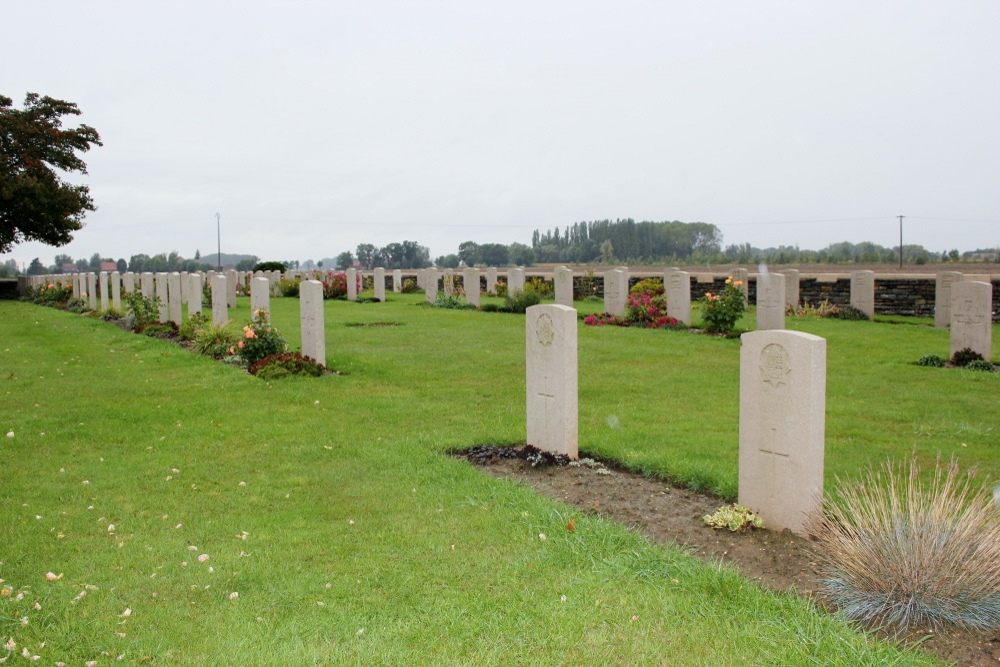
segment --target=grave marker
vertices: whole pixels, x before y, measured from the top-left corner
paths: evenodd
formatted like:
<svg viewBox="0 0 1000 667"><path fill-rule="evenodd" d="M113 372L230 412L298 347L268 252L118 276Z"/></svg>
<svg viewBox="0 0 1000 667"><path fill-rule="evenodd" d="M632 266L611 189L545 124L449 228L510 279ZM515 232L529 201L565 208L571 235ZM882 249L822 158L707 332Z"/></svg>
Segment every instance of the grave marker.
<svg viewBox="0 0 1000 667"><path fill-rule="evenodd" d="M480 306L480 270L472 267L466 267L463 272L463 285L466 297L466 302L477 307Z"/></svg>
<svg viewBox="0 0 1000 667"><path fill-rule="evenodd" d="M951 284L951 305L950 357L963 348L969 348L983 356L986 361L992 361L992 284L978 281L962 281Z"/></svg>
<svg viewBox="0 0 1000 667"><path fill-rule="evenodd" d="M95 273L86 273L86 279L87 289L86 289L89 308L92 310L97 310L97 281Z"/></svg>
<svg viewBox="0 0 1000 667"><path fill-rule="evenodd" d="M850 305L855 308L865 313L869 319L874 319L875 312L874 301L874 272L869 270L860 270L851 272L850 277Z"/></svg>
<svg viewBox="0 0 1000 667"><path fill-rule="evenodd" d="M189 283L188 316L189 318L196 314L200 315L202 311L203 290L202 285L202 281L203 277L201 273L190 273L188 277Z"/></svg>
<svg viewBox="0 0 1000 667"><path fill-rule="evenodd" d="M526 352L527 444L552 453L563 454L574 460L578 458L578 381L577 314L575 309L561 305L535 305L526 310Z"/></svg>
<svg viewBox="0 0 1000 667"><path fill-rule="evenodd" d="M357 284L357 271L353 268L346 269L346 277L347 299L349 301L356 301L358 293Z"/></svg>
<svg viewBox="0 0 1000 667"><path fill-rule="evenodd" d="M374 284L374 297L380 302L385 302L385 269L381 267L376 267L374 270L374 276L373 280Z"/></svg>
<svg viewBox="0 0 1000 667"><path fill-rule="evenodd" d="M509 268L507 286L509 295L512 295L516 292L523 292L525 285L525 269L518 267L510 269Z"/></svg>
<svg viewBox="0 0 1000 667"><path fill-rule="evenodd" d="M144 272L140 274L140 284L142 295L146 298L150 298L154 296L154 275L150 272Z"/></svg>
<svg viewBox="0 0 1000 667"><path fill-rule="evenodd" d="M667 301L667 315L674 318L679 322L690 325L691 319L691 300L690 273L675 269L666 271L664 282Z"/></svg>
<svg viewBox="0 0 1000 667"><path fill-rule="evenodd" d="M169 302L168 306L169 320L179 326L182 323L183 317L181 285L181 275L177 272L171 272L167 278Z"/></svg>
<svg viewBox="0 0 1000 667"><path fill-rule="evenodd" d="M739 286L748 302L749 302L748 280L749 276L748 270L743 268L735 268L732 273L733 282L739 282Z"/></svg>
<svg viewBox="0 0 1000 667"><path fill-rule="evenodd" d="M402 273L400 269L396 269L392 271L393 291L395 293L400 293L402 286Z"/></svg>
<svg viewBox="0 0 1000 667"><path fill-rule="evenodd" d="M438 293L438 281L437 270L433 268L429 268L424 271L424 283L425 297L428 303L433 303L436 301Z"/></svg>
<svg viewBox="0 0 1000 667"><path fill-rule="evenodd" d="M211 278L212 313L214 325L225 325L228 321L228 305L227 296L228 292L226 275L216 273Z"/></svg>
<svg viewBox="0 0 1000 667"><path fill-rule="evenodd" d="M786 305L785 292L785 276L779 273L763 273L758 275L757 282L757 302L756 309L757 323L756 327L758 331L769 330L780 330L785 328L785 309Z"/></svg>
<svg viewBox="0 0 1000 667"><path fill-rule="evenodd" d="M117 272L112 272L110 275L111 283L112 307L121 313L121 275Z"/></svg>
<svg viewBox="0 0 1000 667"><path fill-rule="evenodd" d="M800 271L793 269L782 269L781 273L785 276L785 295L786 305L796 308L799 306L800 294Z"/></svg>
<svg viewBox="0 0 1000 667"><path fill-rule="evenodd" d="M557 304L572 307L574 298L573 271L565 266L560 266L555 268L554 273L555 299Z"/></svg>
<svg viewBox="0 0 1000 667"><path fill-rule="evenodd" d="M948 271L937 273L935 284L935 326L939 328L946 328L950 325L951 319L951 288L954 283L963 281L963 274L960 272Z"/></svg>
<svg viewBox="0 0 1000 667"><path fill-rule="evenodd" d="M604 309L607 314L624 317L628 294L628 275L626 271L619 269L611 269L604 272Z"/></svg>
<svg viewBox="0 0 1000 667"><path fill-rule="evenodd" d="M109 280L108 273L102 270L98 275L100 299L100 309L103 311L107 310L109 299Z"/></svg>
<svg viewBox="0 0 1000 667"><path fill-rule="evenodd" d="M321 364L326 365L323 291L323 286L320 281L308 280L300 283L300 314L302 349L302 355L313 359Z"/></svg>
<svg viewBox="0 0 1000 667"><path fill-rule="evenodd" d="M486 292L489 294L496 294L497 272L497 267L487 267L486 272Z"/></svg>
<svg viewBox="0 0 1000 667"><path fill-rule="evenodd" d="M252 278L251 287L251 315L262 309L270 314L270 282L267 278L261 277Z"/></svg>
<svg viewBox="0 0 1000 667"><path fill-rule="evenodd" d="M155 275L155 293L158 300L158 322L163 323L167 322L169 317L168 308L168 297L167 272L157 272Z"/></svg>

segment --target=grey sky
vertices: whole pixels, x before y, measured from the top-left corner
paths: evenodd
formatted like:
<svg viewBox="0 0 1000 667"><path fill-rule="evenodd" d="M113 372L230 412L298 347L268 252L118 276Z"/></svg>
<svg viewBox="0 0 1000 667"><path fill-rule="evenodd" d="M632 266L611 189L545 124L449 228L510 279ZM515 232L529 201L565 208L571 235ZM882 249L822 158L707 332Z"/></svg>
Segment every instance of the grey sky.
<svg viewBox="0 0 1000 667"><path fill-rule="evenodd" d="M1000 245L1000 3L955 1L857 2L385 2L34 2L6 6L0 91L20 103L28 90L75 102L106 144L87 153L91 191L99 208L73 242L61 249L27 242L0 259L111 256L178 251L185 257L216 251L215 213L221 213L223 252L252 253L266 259L320 259L367 242L418 241L437 255L455 252L460 241L530 243L532 230L603 218L698 221L718 224L727 244L824 246L837 241L898 243L897 214L904 214L904 240L938 251Z"/></svg>

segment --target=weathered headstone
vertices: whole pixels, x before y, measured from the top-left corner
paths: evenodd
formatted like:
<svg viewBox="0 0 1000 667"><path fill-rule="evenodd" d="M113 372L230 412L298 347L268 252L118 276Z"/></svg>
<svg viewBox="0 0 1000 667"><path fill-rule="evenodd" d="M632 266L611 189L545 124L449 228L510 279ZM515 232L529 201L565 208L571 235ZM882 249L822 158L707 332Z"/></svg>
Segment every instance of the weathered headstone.
<svg viewBox="0 0 1000 667"><path fill-rule="evenodd" d="M992 284L978 281L962 281L951 284L951 305L950 356L954 356L957 351L968 348L980 354L987 361L992 361Z"/></svg>
<svg viewBox="0 0 1000 667"><path fill-rule="evenodd" d="M402 272L399 268L392 271L393 291L395 293L400 293L402 288Z"/></svg>
<svg viewBox="0 0 1000 667"><path fill-rule="evenodd" d="M211 277L212 312L214 325L225 325L228 321L228 294L227 279L225 275L217 273Z"/></svg>
<svg viewBox="0 0 1000 667"><path fill-rule="evenodd" d="M869 270L859 270L851 272L850 277L850 305L855 308L865 313L869 319L874 319L875 312L874 289L874 272Z"/></svg>
<svg viewBox="0 0 1000 667"><path fill-rule="evenodd" d="M610 269L604 272L604 309L607 314L620 317L624 316L628 297L628 273L621 269Z"/></svg>
<svg viewBox="0 0 1000 667"><path fill-rule="evenodd" d="M102 271L98 274L100 301L100 308L103 312L107 310L109 303L109 281L108 272Z"/></svg>
<svg viewBox="0 0 1000 667"><path fill-rule="evenodd" d="M800 271L793 269L782 269L781 273L785 276L785 304L794 308L799 307L800 293Z"/></svg>
<svg viewBox="0 0 1000 667"><path fill-rule="evenodd" d="M239 277L236 271L232 269L228 269L225 273L227 281L227 304L229 308L235 308L237 304L237 290Z"/></svg>
<svg viewBox="0 0 1000 667"><path fill-rule="evenodd" d="M487 267L486 272L486 292L489 294L496 294L497 272L497 267Z"/></svg>
<svg viewBox="0 0 1000 667"><path fill-rule="evenodd" d="M150 298L154 296L154 274L151 272L144 272L140 274L140 282L142 295L146 298Z"/></svg>
<svg viewBox="0 0 1000 667"><path fill-rule="evenodd" d="M252 278L251 287L251 315L255 314L258 310L262 309L266 312L270 313L270 281L266 278L262 277Z"/></svg>
<svg viewBox="0 0 1000 667"><path fill-rule="evenodd" d="M281 292L280 284L282 277L282 271L278 270L269 271L269 276L271 291L271 295L275 297L281 297Z"/></svg>
<svg viewBox="0 0 1000 667"><path fill-rule="evenodd" d="M741 335L738 494L740 503L760 514L767 528L777 531L787 528L798 535L805 535L807 522L821 510L823 489L826 373L826 340L815 335L792 331L757 331Z"/></svg>
<svg viewBox="0 0 1000 667"><path fill-rule="evenodd" d="M88 303L90 310L96 310L98 305L97 300L97 279L95 273L86 273L87 287Z"/></svg>
<svg viewBox="0 0 1000 667"><path fill-rule="evenodd" d="M427 280L426 276L427 269L417 269L416 274L416 284L419 289L425 289Z"/></svg>
<svg viewBox="0 0 1000 667"><path fill-rule="evenodd" d="M158 302L159 313L157 321L162 323L167 322L169 317L168 306L169 301L167 279L167 272L157 272L155 275L155 291Z"/></svg>
<svg viewBox="0 0 1000 667"><path fill-rule="evenodd" d="M122 277L122 281L123 291L126 293L132 293L135 289L135 275L132 271L127 271Z"/></svg>
<svg viewBox="0 0 1000 667"><path fill-rule="evenodd" d="M358 293L357 282L357 271L353 268L346 269L346 278L347 300L350 301L356 301Z"/></svg>
<svg viewBox="0 0 1000 667"><path fill-rule="evenodd" d="M81 273L76 273L71 276L73 299L81 299L81 294L85 291L85 287L82 284L81 277Z"/></svg>
<svg viewBox="0 0 1000 667"><path fill-rule="evenodd" d="M169 298L168 309L169 320L179 326L183 320L183 316L181 282L181 275L177 272L173 272L168 275L168 294Z"/></svg>
<svg viewBox="0 0 1000 667"><path fill-rule="evenodd" d="M112 272L110 275L111 284L112 306L115 310L121 312L121 275L117 272Z"/></svg>
<svg viewBox="0 0 1000 667"><path fill-rule="evenodd" d="M188 278L189 273L183 270L180 274L180 285L181 300L182 304L187 304L189 299L190 282Z"/></svg>
<svg viewBox="0 0 1000 667"><path fill-rule="evenodd" d="M424 273L424 285L425 295L427 302L432 303L436 301L438 293L438 281L437 270L433 268L427 268Z"/></svg>
<svg viewBox="0 0 1000 667"><path fill-rule="evenodd" d="M463 271L463 286L465 293L466 303L479 307L480 305L480 270L473 267L466 267Z"/></svg>
<svg viewBox="0 0 1000 667"><path fill-rule="evenodd" d="M455 275L453 270L449 268L445 268L442 280L442 286L444 294L449 297L453 295L455 291Z"/></svg>
<svg viewBox="0 0 1000 667"><path fill-rule="evenodd" d="M749 298L748 282L749 274L747 269L743 268L735 268L732 273L732 276L734 283L738 283L738 285L743 292L745 298Z"/></svg>
<svg viewBox="0 0 1000 667"><path fill-rule="evenodd" d="M757 279L756 327L758 331L771 330L785 329L785 309L786 305L785 292L785 278L783 274L777 273L760 273Z"/></svg>
<svg viewBox="0 0 1000 667"><path fill-rule="evenodd" d="M575 309L561 305L535 305L526 310L526 345L527 443L544 451L565 455L572 459L578 459L578 382L577 313Z"/></svg>
<svg viewBox="0 0 1000 667"><path fill-rule="evenodd" d="M555 300L557 304L572 307L574 295L573 282L573 271L565 266L559 266L554 269L554 282Z"/></svg>
<svg viewBox="0 0 1000 667"><path fill-rule="evenodd" d="M667 304L667 315L682 323L690 325L691 319L691 298L690 273L671 268L665 274L664 281Z"/></svg>
<svg viewBox="0 0 1000 667"><path fill-rule="evenodd" d="M300 314L302 349L302 355L312 359L326 366L323 291L323 286L320 281L312 280L300 282Z"/></svg>
<svg viewBox="0 0 1000 667"><path fill-rule="evenodd" d="M374 297L380 302L385 302L385 270L381 267L376 267L374 270Z"/></svg>
<svg viewBox="0 0 1000 667"><path fill-rule="evenodd" d="M939 328L947 328L951 321L950 309L951 303L951 288L952 284L963 281L963 274L959 272L947 271L949 272L937 272L935 286L935 326Z"/></svg>
<svg viewBox="0 0 1000 667"><path fill-rule="evenodd" d="M203 277L201 273L190 273L188 277L189 285L188 316L189 318L196 314L200 315L202 311L203 290L202 285Z"/></svg>
<svg viewBox="0 0 1000 667"><path fill-rule="evenodd" d="M507 284L508 294L512 295L516 292L523 292L525 285L525 271L522 267L508 269L508 279Z"/></svg>

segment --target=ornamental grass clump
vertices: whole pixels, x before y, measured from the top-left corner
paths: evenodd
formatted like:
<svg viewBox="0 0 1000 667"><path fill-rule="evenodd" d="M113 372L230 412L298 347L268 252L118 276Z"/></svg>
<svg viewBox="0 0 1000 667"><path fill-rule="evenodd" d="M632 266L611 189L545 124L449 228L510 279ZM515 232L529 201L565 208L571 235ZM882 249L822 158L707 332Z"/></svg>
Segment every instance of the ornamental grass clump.
<svg viewBox="0 0 1000 667"><path fill-rule="evenodd" d="M823 574L823 595L849 618L872 627L888 627L903 632L912 627L934 629L951 626L991 630L1000 627L1000 515L988 491L974 489L971 474L960 476L957 462L937 466L930 482L921 481L915 458L908 467L885 464L878 470L871 470L858 482L841 485L839 502L826 502L822 513L812 525L813 548Z"/></svg>

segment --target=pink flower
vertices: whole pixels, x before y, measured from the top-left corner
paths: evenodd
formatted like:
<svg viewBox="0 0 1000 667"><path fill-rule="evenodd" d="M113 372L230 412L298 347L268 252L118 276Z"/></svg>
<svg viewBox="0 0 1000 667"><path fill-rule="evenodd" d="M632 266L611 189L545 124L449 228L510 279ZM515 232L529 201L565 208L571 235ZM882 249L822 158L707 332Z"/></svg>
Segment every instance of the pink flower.
<svg viewBox="0 0 1000 667"><path fill-rule="evenodd" d="M247 339L251 339L255 338L255 333L253 329L252 329L247 328L245 332L245 336Z"/></svg>
<svg viewBox="0 0 1000 667"><path fill-rule="evenodd" d="M239 341L238 343L238 347L242 350L245 346L243 341Z"/></svg>

